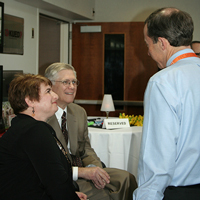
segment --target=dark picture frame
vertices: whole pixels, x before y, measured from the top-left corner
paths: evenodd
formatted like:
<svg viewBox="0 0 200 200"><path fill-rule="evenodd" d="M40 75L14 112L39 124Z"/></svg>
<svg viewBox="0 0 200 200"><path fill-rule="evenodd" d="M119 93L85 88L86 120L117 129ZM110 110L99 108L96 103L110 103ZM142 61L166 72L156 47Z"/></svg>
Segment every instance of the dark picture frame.
<svg viewBox="0 0 200 200"><path fill-rule="evenodd" d="M3 96L3 65L0 65L0 135L2 132L3 134L5 130L5 126L2 114L2 110Z"/></svg>
<svg viewBox="0 0 200 200"><path fill-rule="evenodd" d="M23 55L24 53L24 19L22 18L6 14L4 14L4 40L3 53L12 54L16 54Z"/></svg>
<svg viewBox="0 0 200 200"><path fill-rule="evenodd" d="M0 2L0 53L3 53L4 39L4 3Z"/></svg>

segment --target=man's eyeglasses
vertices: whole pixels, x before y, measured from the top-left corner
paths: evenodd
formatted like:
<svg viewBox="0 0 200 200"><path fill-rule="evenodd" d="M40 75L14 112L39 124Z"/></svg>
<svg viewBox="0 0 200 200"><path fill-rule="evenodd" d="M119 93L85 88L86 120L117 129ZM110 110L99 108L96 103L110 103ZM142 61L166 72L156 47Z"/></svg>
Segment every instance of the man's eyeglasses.
<svg viewBox="0 0 200 200"><path fill-rule="evenodd" d="M78 86L80 82L78 80L74 80L70 81L71 80L58 81L52 80L55 82L59 82L63 84L65 86L70 86L72 82L73 87L74 86Z"/></svg>

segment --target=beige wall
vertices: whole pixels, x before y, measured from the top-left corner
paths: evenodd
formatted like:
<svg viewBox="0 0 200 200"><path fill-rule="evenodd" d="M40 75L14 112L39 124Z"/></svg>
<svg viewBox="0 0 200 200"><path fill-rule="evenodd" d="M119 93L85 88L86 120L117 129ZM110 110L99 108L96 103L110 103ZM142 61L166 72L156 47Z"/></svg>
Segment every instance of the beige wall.
<svg viewBox="0 0 200 200"><path fill-rule="evenodd" d="M22 70L25 72L33 73L37 73L36 67L37 65L37 49L38 35L37 33L38 29L37 14L37 10L34 8L18 3L13 0L1 0L1 2L4 2L4 12L7 14L15 16L22 18L24 18L24 55L1 54L0 55L0 64L4 66L2 67L7 70L15 70L17 69ZM31 33L33 27L35 31L35 37L33 40L31 37Z"/></svg>
<svg viewBox="0 0 200 200"><path fill-rule="evenodd" d="M96 21L101 22L119 22L126 21L124 22L135 21L142 21L154 10L161 7L168 6L174 6L183 10L191 14L193 18L195 26L194 37L195 40L200 40L200 28L199 15L200 1L198 0L136 0L95 0L95 13L94 20L88 20L92 22ZM68 21L68 20L73 21L73 20L48 11L49 12L44 11L17 1L18 0L0 0L5 3L5 13L19 17L24 18L24 55L0 54L0 64L4 66L4 69L19 69L25 72L34 73L38 73L38 44L39 40L38 36L39 18L39 11L49 15ZM66 1L63 0L59 0L59 6L66 6ZM35 37L31 38L32 27L35 31ZM55 5L58 1L58 0L47 0ZM79 4L73 4L73 6L79 6ZM67 3L71 1L67 0ZM81 6L80 10L83 9Z"/></svg>
<svg viewBox="0 0 200 200"><path fill-rule="evenodd" d="M95 16L95 20L93 21L102 22L119 22L126 21L124 22L135 21L144 21L149 14L158 8L171 6L172 7L176 7L187 12L192 16L194 23L195 28L194 35L194 39L196 40L200 40L200 19L199 14L200 4L200 0L96 0L95 3L95 7L96 11Z"/></svg>

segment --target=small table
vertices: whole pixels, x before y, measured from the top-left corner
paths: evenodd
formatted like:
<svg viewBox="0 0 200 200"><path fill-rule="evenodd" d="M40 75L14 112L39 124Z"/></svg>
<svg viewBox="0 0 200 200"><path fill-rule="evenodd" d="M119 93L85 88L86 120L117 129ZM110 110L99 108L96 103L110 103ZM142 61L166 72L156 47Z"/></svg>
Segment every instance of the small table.
<svg viewBox="0 0 200 200"><path fill-rule="evenodd" d="M116 168L122 169L128 171L134 175L137 179L137 170L139 158L140 147L142 135L142 127L137 126L133 126L133 127L118 129L110 130L99 128L95 128L89 127L88 130L88 134L90 139L91 145L94 149L100 159L104 162L107 167Z"/></svg>

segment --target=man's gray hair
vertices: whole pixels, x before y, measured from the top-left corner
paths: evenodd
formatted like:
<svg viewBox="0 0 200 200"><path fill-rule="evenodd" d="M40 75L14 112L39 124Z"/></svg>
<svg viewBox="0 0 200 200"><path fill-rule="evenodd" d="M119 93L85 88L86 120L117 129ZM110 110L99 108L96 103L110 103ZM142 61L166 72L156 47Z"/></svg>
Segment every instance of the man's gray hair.
<svg viewBox="0 0 200 200"><path fill-rule="evenodd" d="M54 80L58 79L58 72L62 71L60 70L64 70L66 69L71 70L73 71L76 78L77 78L77 75L75 70L74 67L69 64L65 63L61 63L57 62L59 63L54 63L49 66L46 68L44 76L46 77L53 82Z"/></svg>

